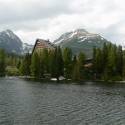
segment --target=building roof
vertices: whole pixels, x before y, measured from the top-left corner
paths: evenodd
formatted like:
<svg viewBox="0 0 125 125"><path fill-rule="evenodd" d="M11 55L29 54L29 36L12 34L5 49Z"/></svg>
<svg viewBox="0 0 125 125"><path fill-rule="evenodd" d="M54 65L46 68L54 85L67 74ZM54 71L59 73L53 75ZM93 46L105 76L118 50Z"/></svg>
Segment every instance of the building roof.
<svg viewBox="0 0 125 125"><path fill-rule="evenodd" d="M37 39L34 46L32 53L34 52L34 50L38 48L39 49L45 48L54 49L55 47L55 45L48 40L41 39Z"/></svg>

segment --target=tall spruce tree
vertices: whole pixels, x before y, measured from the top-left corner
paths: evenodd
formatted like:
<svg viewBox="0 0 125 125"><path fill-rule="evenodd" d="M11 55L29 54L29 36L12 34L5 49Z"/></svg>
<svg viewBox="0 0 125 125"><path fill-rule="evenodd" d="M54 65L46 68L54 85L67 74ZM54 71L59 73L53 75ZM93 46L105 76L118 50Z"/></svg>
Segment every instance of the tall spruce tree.
<svg viewBox="0 0 125 125"><path fill-rule="evenodd" d="M122 73L123 73L122 76L124 80L125 78L125 50L123 50L123 66Z"/></svg>
<svg viewBox="0 0 125 125"><path fill-rule="evenodd" d="M44 74L47 73L47 68L48 68L46 63L48 63L48 54L47 50L41 51L43 50L41 50L38 55L39 61L39 73L40 77L44 77ZM46 61L45 62L45 60L46 60Z"/></svg>
<svg viewBox="0 0 125 125"><path fill-rule="evenodd" d="M36 52L34 52L31 59L31 75L35 77L36 78L40 78L41 77L40 74L40 63L39 54Z"/></svg>
<svg viewBox="0 0 125 125"><path fill-rule="evenodd" d="M85 58L85 54L81 52L80 52L78 56L78 60L79 74L81 76L79 76L81 80L84 79L85 75L84 77L85 73L84 75L85 72L84 72Z"/></svg>
<svg viewBox="0 0 125 125"><path fill-rule="evenodd" d="M5 51L2 49L0 49L0 77L5 76L5 71L6 65L5 62L6 64L5 60L6 54L5 56Z"/></svg>
<svg viewBox="0 0 125 125"><path fill-rule="evenodd" d="M55 62L55 50L51 50L50 52L49 50L49 71L51 75L51 77L55 77L55 65L56 67Z"/></svg>
<svg viewBox="0 0 125 125"><path fill-rule="evenodd" d="M74 64L72 74L72 81L79 81L80 79L80 67L78 62L77 60Z"/></svg>
<svg viewBox="0 0 125 125"><path fill-rule="evenodd" d="M20 71L21 75L30 76L30 70L31 60L31 56L28 52L24 57L21 63L20 67Z"/></svg>
<svg viewBox="0 0 125 125"><path fill-rule="evenodd" d="M116 52L117 49L115 45L111 45L111 47L109 47L108 55L107 68L107 73L110 78L111 78L116 75L117 71L116 62L116 54L117 50Z"/></svg>
<svg viewBox="0 0 125 125"><path fill-rule="evenodd" d="M47 73L49 72L49 50L45 48L44 48L42 52L41 51L42 55L42 58L41 56L42 62L42 63L44 66L44 72Z"/></svg>
<svg viewBox="0 0 125 125"><path fill-rule="evenodd" d="M63 53L64 67L64 75L66 79L71 79L72 75L71 76L72 72L72 52L70 48L64 48Z"/></svg>
<svg viewBox="0 0 125 125"><path fill-rule="evenodd" d="M123 71L123 55L122 46L118 46L117 49L117 56L116 54L117 58L116 56L116 61L117 75L118 75L122 77Z"/></svg>
<svg viewBox="0 0 125 125"><path fill-rule="evenodd" d="M94 72L96 76L96 78L100 78L103 70L102 63L102 53L101 49L97 48L98 49L94 48L94 50L93 54L94 52L93 57L93 64Z"/></svg>
<svg viewBox="0 0 125 125"><path fill-rule="evenodd" d="M53 63L53 68L54 66L53 70L52 74L53 73L52 75L57 78L58 83L59 81L59 77L63 75L64 73L64 64L62 54L61 48L60 47L56 47L54 52L53 61L52 59Z"/></svg>

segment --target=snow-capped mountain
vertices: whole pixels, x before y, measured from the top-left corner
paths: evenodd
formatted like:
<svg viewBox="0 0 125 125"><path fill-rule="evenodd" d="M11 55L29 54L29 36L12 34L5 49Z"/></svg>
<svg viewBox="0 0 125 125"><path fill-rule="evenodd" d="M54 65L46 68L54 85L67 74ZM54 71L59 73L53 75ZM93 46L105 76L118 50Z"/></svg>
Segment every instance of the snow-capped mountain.
<svg viewBox="0 0 125 125"><path fill-rule="evenodd" d="M25 53L29 51L31 51L33 46L31 45L26 44L22 42L20 38L10 30L6 30L1 32L0 33L0 48L4 49L7 53L11 53L20 54L18 55Z"/></svg>
<svg viewBox="0 0 125 125"><path fill-rule="evenodd" d="M70 32L65 33L62 35L56 40L53 42L57 45L60 45L62 48L67 47L71 48L73 52L73 54L77 54L81 51L83 51L88 57L92 56L93 47L96 47L101 48L105 42L110 42L108 41L104 38L98 34L89 33L89 32L84 29L78 29Z"/></svg>

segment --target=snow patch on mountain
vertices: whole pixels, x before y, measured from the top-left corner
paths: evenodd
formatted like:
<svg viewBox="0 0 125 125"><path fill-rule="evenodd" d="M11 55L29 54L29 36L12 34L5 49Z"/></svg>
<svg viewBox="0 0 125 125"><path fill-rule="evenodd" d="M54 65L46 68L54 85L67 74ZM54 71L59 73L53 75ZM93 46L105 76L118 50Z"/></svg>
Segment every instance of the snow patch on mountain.
<svg viewBox="0 0 125 125"><path fill-rule="evenodd" d="M64 34L60 37L58 38L60 39L55 40L54 43L58 45L65 42L70 41L72 39L80 39L76 42L83 42L87 40L91 41L89 40L94 39L95 39L100 37L100 35L96 34L90 33L83 29L78 29L70 32L68 32ZM104 40L102 37L101 38L101 40Z"/></svg>
<svg viewBox="0 0 125 125"><path fill-rule="evenodd" d="M78 34L77 30L76 32L75 30L70 36L69 38L71 38Z"/></svg>
<svg viewBox="0 0 125 125"><path fill-rule="evenodd" d="M59 40L58 42L54 43L57 44L61 43L64 39Z"/></svg>

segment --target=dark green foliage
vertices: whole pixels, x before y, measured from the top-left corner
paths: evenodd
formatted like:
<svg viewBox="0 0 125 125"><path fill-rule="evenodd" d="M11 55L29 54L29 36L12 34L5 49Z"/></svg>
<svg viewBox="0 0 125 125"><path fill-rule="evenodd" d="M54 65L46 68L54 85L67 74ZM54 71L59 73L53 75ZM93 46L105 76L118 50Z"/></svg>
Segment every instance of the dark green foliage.
<svg viewBox="0 0 125 125"><path fill-rule="evenodd" d="M73 76L71 75L72 73L72 53L71 49L67 48L66 47L63 51L63 55L64 65L64 75L66 79L70 78L69 79Z"/></svg>
<svg viewBox="0 0 125 125"><path fill-rule="evenodd" d="M59 77L64 75L64 65L63 61L62 52L60 48L61 47L56 47L55 50L52 50L44 49L39 52L35 52L32 56L31 63L31 70L32 76L39 78L45 77L46 73L47 75L50 74L52 75L50 76L57 78L58 81L59 79Z"/></svg>
<svg viewBox="0 0 125 125"><path fill-rule="evenodd" d="M18 63L18 66L20 70L21 75L30 76L31 55L28 53L25 55L25 57L23 58L22 62L19 61ZM20 64L21 63L21 64ZM19 66L20 66L20 67Z"/></svg>
<svg viewBox="0 0 125 125"><path fill-rule="evenodd" d="M80 79L80 69L78 61L77 60L74 64L72 74L72 81L79 81Z"/></svg>
<svg viewBox="0 0 125 125"><path fill-rule="evenodd" d="M93 60L94 60L93 64L94 72L96 73L96 77L99 78L100 78L103 68L102 63L103 62L102 58L103 60L102 56L103 58L101 49L94 49L94 55Z"/></svg>
<svg viewBox="0 0 125 125"><path fill-rule="evenodd" d="M63 62L62 51L60 47L58 47L56 48L56 51L55 51L57 55L56 55L56 67L57 67L57 74L58 74L57 76L59 77L59 76L63 76L64 75L64 61ZM57 51L57 52L56 51Z"/></svg>
<svg viewBox="0 0 125 125"><path fill-rule="evenodd" d="M117 46L113 44L104 44L102 51L101 49L95 49L94 47L93 54L93 69L96 76L96 80L97 79L112 80L118 78L122 78L123 72L123 63L124 65L123 59L124 61L123 55L123 51L121 46Z"/></svg>
<svg viewBox="0 0 125 125"><path fill-rule="evenodd" d="M79 77L80 79L84 79L85 75L84 68L85 62L85 58L86 60L84 53L80 52L78 56L78 64L77 64L79 68Z"/></svg>
<svg viewBox="0 0 125 125"><path fill-rule="evenodd" d="M60 47L56 47L54 51L52 61L53 65L52 66L52 76L56 77L59 82L59 77L62 76L63 76L64 72L64 64L62 55L62 51L61 51Z"/></svg>
<svg viewBox="0 0 125 125"><path fill-rule="evenodd" d="M122 71L123 75L122 73L123 79L125 79L125 51L123 51L123 73Z"/></svg>
<svg viewBox="0 0 125 125"><path fill-rule="evenodd" d="M122 46L118 46L117 52L116 63L117 73L120 74L121 77L123 73L123 55Z"/></svg>
<svg viewBox="0 0 125 125"><path fill-rule="evenodd" d="M40 63L41 61L41 67L43 65L42 69L43 68L44 68L44 72L48 73L49 71L49 52L45 47L42 52L41 50L40 61L41 59Z"/></svg>
<svg viewBox="0 0 125 125"><path fill-rule="evenodd" d="M37 78L40 78L40 61L39 56L37 52L36 52L34 53L33 53L31 61L31 75Z"/></svg>
<svg viewBox="0 0 125 125"><path fill-rule="evenodd" d="M5 76L5 67L6 69L5 58L6 58L5 51L1 49L0 50L0 77L3 76Z"/></svg>
<svg viewBox="0 0 125 125"><path fill-rule="evenodd" d="M56 67L55 60L55 50L51 50L50 52L49 50L49 70L51 71L49 71L51 75L51 77L54 77L55 75L55 65Z"/></svg>
<svg viewBox="0 0 125 125"><path fill-rule="evenodd" d="M84 53L80 52L77 56L73 56L72 53L71 49L67 48L63 49L63 52L60 47L54 47L56 48L51 50L49 49L43 49L39 51L34 52L31 57L29 53L24 56L25 57L21 57L14 55L6 55L4 51L5 50L0 50L0 76L10 75L14 75L16 76L22 74L20 75L27 76L31 76L39 79L48 77L55 78L59 81L60 76L64 76L66 80L78 81L89 80L94 78L96 80L118 80L125 79L125 51L123 51L121 46L117 46L113 44L104 44L103 48L102 49L96 48L93 49L93 62L88 62L88 58L87 61Z"/></svg>

